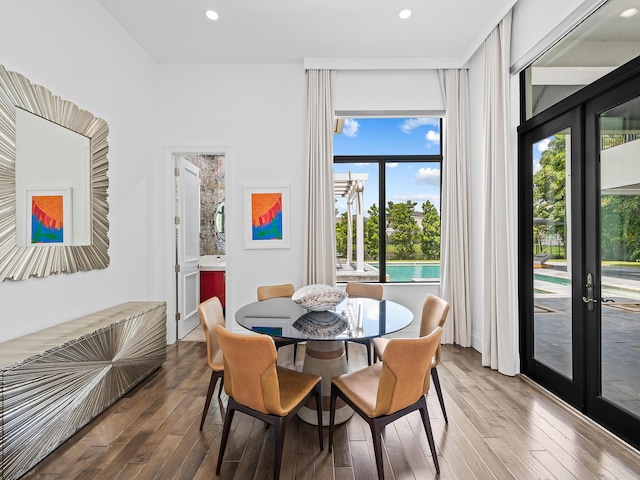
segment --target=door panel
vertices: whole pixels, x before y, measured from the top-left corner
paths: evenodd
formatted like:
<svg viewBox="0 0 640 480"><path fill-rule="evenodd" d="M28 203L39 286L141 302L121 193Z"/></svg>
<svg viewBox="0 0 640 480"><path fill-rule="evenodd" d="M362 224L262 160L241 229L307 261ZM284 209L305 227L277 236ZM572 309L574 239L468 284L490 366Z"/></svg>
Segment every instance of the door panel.
<svg viewBox="0 0 640 480"><path fill-rule="evenodd" d="M177 301L179 318L178 325L178 338L181 338L193 329L199 322L197 309L200 297L199 265L200 251L200 193L199 168L184 158L180 156L176 160L178 174L176 179L177 213L179 220L177 224Z"/></svg>
<svg viewBox="0 0 640 480"><path fill-rule="evenodd" d="M581 342L585 333L579 318L583 307L575 301L582 282L582 270L578 259L582 250L581 236L575 234L580 225L573 220L580 207L581 187L574 182L576 172L580 172L580 110L576 109L526 134L521 145L521 155L526 158L528 173L521 176L521 190L527 190L529 197L528 206L521 224L522 244L521 260L529 272L521 294L527 320L524 326L527 333L524 345L524 371L578 408L583 404L584 384L581 374L584 370Z"/></svg>
<svg viewBox="0 0 640 480"><path fill-rule="evenodd" d="M586 264L588 269L594 272L597 295L592 316L587 318L587 412L636 446L640 443L640 189L640 89L636 80L625 84L587 104L585 112L587 120L585 128L594 130L594 142L587 148L586 161L594 165L593 175L586 175L587 188L586 193L587 215L596 219L594 233L586 241Z"/></svg>

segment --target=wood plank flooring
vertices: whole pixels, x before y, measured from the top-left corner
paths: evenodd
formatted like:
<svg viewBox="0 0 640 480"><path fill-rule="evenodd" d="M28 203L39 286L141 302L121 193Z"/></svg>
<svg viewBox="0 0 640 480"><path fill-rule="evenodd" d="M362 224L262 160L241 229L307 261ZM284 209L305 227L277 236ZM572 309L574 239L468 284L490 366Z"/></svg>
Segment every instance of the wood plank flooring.
<svg viewBox="0 0 640 480"><path fill-rule="evenodd" d="M640 479L640 454L523 378L504 376L481 366L480 354L475 350L443 345L443 360L438 368L450 424L445 424L434 389L428 394L428 406L438 453L442 479ZM205 343L182 341L167 347L168 358L163 367L80 431L23 477L27 479L186 479L214 479L226 398L218 401L216 391L203 431L199 432L199 424L210 375L205 358ZM316 430L295 417L287 429L281 478L300 480L370 480L376 477L370 432L365 422L355 415L351 420L337 427L333 453L327 453L328 429L325 429L325 451L319 451ZM237 413L220 478L226 480L270 479L273 465L273 429L245 415ZM413 413L387 427L383 441L385 478L393 480L437 478L419 414ZM363 347L352 344L350 348L350 365L353 370L366 365ZM284 347L280 353L280 364L292 366L292 347ZM302 345L298 350L297 368L301 368L304 350Z"/></svg>

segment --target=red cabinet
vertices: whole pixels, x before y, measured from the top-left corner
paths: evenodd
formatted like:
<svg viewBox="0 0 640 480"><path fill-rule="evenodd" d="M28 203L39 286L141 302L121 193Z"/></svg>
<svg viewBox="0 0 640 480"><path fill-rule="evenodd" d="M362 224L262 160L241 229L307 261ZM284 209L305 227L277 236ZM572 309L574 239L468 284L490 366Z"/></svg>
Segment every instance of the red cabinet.
<svg viewBox="0 0 640 480"><path fill-rule="evenodd" d="M218 297L223 307L226 305L225 298L225 271L200 271L200 303L214 296Z"/></svg>

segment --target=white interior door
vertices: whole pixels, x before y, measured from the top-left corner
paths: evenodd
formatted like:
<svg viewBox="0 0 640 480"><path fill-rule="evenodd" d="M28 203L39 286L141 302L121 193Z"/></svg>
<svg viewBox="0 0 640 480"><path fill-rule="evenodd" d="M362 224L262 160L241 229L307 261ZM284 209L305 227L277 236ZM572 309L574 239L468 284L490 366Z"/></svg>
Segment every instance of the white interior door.
<svg viewBox="0 0 640 480"><path fill-rule="evenodd" d="M199 264L200 250L200 191L199 168L179 155L176 159L177 229L177 263L176 267L177 277L177 325L178 339L182 338L200 323L197 310L200 294Z"/></svg>

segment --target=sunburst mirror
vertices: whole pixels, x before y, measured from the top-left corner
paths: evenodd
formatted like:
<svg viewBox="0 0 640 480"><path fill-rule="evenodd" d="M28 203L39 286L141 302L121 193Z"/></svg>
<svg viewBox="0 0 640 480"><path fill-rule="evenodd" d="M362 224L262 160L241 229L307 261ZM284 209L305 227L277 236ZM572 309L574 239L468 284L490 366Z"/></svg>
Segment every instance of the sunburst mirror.
<svg viewBox="0 0 640 480"><path fill-rule="evenodd" d="M17 73L8 71L0 64L0 280L23 280L32 276L45 277L52 274L69 273L105 268L109 265L108 212L107 190L108 186L108 124L72 103L54 95L44 87L31 84L28 79ZM57 153L55 145L65 140L41 138L45 136L65 137L64 131L85 141L74 154ZM27 138L22 125L36 122L46 129L49 122L60 128L61 134L40 134L35 138ZM40 155L30 162L22 159L27 151L29 156L34 151ZM24 117L25 111L27 116L38 120L16 120Z"/></svg>

